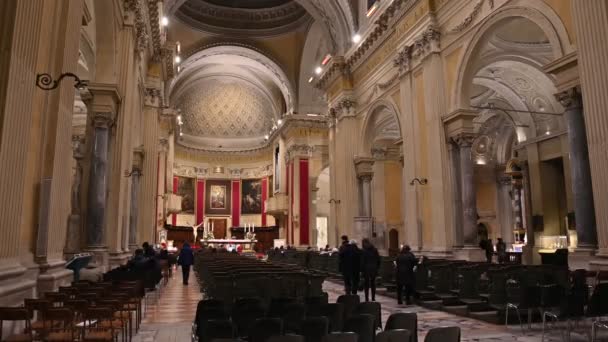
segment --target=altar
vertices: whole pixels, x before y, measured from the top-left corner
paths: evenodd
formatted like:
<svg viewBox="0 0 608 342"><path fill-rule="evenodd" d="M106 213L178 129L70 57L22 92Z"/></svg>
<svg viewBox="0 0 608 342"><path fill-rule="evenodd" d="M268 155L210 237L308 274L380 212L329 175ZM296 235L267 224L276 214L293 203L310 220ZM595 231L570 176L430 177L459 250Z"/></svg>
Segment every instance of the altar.
<svg viewBox="0 0 608 342"><path fill-rule="evenodd" d="M200 239L201 244L204 245L214 244L215 245L249 245L254 244L258 242L257 240L237 239Z"/></svg>

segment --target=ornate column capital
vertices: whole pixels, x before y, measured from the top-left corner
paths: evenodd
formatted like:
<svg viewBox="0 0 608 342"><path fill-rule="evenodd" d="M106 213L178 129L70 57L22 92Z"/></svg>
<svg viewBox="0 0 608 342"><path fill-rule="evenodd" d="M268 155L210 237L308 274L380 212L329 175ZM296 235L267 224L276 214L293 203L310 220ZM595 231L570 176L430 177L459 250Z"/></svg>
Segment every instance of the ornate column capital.
<svg viewBox="0 0 608 342"><path fill-rule="evenodd" d="M373 158L365 157L355 157L354 162L357 177L363 181L367 180L371 181L373 174L373 166L375 161Z"/></svg>
<svg viewBox="0 0 608 342"><path fill-rule="evenodd" d="M400 76L406 74L410 69L412 57L412 46L406 45L398 52L396 56L393 60L393 65L398 68Z"/></svg>
<svg viewBox="0 0 608 342"><path fill-rule="evenodd" d="M555 95L557 100L561 103L563 107L567 110L582 108L582 96L580 91L578 87L574 87L567 90L561 92Z"/></svg>
<svg viewBox="0 0 608 342"><path fill-rule="evenodd" d="M117 85L115 84L89 83L88 92L81 93L81 97L83 101L87 105L89 113L104 113L109 116L109 118L113 120L118 112L118 108L122 100Z"/></svg>
<svg viewBox="0 0 608 342"><path fill-rule="evenodd" d="M161 107L163 103L163 98L161 89L154 87L146 87L145 90L145 104L146 106L155 107Z"/></svg>
<svg viewBox="0 0 608 342"><path fill-rule="evenodd" d="M315 146L311 146L306 144L295 144L288 147L285 156L286 162L287 162L296 158L297 157L310 158L312 154L315 150Z"/></svg>
<svg viewBox="0 0 608 342"><path fill-rule="evenodd" d="M338 122L345 118L354 118L356 115L356 107L357 103L356 103L355 99L350 96L344 96L330 105L330 115L332 112Z"/></svg>
<svg viewBox="0 0 608 342"><path fill-rule="evenodd" d="M452 141L456 144L461 148L471 147L474 141L477 137L477 135L476 134L468 133L461 133L457 135L453 137L452 136Z"/></svg>
<svg viewBox="0 0 608 342"><path fill-rule="evenodd" d="M113 124L114 120L112 118L112 113L103 113L97 112L93 114L92 119L93 126L97 128L110 128Z"/></svg>
<svg viewBox="0 0 608 342"><path fill-rule="evenodd" d="M421 60L425 58L432 53L440 52L440 43L441 33L437 27L433 24L430 24L426 29L415 41L412 47L412 52L411 54L414 59Z"/></svg>
<svg viewBox="0 0 608 342"><path fill-rule="evenodd" d="M512 178L509 176L507 175L497 176L497 184L501 185L502 186L508 186L512 184Z"/></svg>

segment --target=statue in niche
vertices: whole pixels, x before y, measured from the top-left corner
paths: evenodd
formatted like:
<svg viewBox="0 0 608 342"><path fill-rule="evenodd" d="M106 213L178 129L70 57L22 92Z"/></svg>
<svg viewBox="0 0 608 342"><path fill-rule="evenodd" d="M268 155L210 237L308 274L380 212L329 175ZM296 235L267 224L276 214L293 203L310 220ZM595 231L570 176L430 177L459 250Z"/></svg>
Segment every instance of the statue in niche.
<svg viewBox="0 0 608 342"><path fill-rule="evenodd" d="M84 146L84 142L82 137L75 136L73 139L73 156L76 162L74 177L71 194L71 200L72 214L76 215L80 215L80 190L82 179L83 169L82 165L82 161L84 154L82 150Z"/></svg>

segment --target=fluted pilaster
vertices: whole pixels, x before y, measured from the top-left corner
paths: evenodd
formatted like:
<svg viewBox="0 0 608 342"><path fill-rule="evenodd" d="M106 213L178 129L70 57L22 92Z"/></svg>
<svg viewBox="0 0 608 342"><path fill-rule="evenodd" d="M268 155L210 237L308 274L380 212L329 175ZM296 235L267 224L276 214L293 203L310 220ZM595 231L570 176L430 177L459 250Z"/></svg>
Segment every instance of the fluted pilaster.
<svg viewBox="0 0 608 342"><path fill-rule="evenodd" d="M583 102L589 154L595 211L598 239L599 255L608 256L608 177L604 174L608 168L608 117L606 110L608 106L608 77L608 58L608 3L604 0L572 0L572 10L577 40Z"/></svg>
<svg viewBox="0 0 608 342"><path fill-rule="evenodd" d="M39 90L35 88L38 45L40 40L41 20L32 21L31 18L38 18L42 16L44 4L39 1L3 1L0 7L4 13L0 14L0 18L7 19L0 30L10 43L2 47L0 62L0 89L6 96L0 96L0 119L2 123L0 128L0 214L3 218L4 229L0 229L0 269L19 268L17 261L20 251L20 241L23 213L24 196L28 196L24 189L28 151L31 147L29 139L32 122L32 99Z"/></svg>
<svg viewBox="0 0 608 342"><path fill-rule="evenodd" d="M144 109L143 122L143 149L146 157L143 161L142 174L140 181L139 196L139 206L137 239L140 244L146 241L154 241L156 222L156 214L157 201L162 198L157 197L158 185L158 180L160 163L159 156L159 109L153 106L146 105Z"/></svg>

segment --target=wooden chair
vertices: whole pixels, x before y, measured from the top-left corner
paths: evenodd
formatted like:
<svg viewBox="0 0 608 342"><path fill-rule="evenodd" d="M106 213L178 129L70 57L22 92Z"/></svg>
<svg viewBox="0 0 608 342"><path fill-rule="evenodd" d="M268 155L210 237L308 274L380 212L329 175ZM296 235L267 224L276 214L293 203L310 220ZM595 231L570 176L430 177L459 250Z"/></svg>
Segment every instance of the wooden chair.
<svg viewBox="0 0 608 342"><path fill-rule="evenodd" d="M43 299L33 299L26 298L24 301L24 306L29 312L31 317L36 319L31 323L31 327L34 335L42 333L44 329L44 323L42 319L44 312L51 308L52 304L50 301Z"/></svg>
<svg viewBox="0 0 608 342"><path fill-rule="evenodd" d="M31 320L32 316L28 310L24 308L0 307L0 342L24 342L33 341L33 335L31 327ZM21 333L11 334L2 340L3 333L2 329L5 321L9 321L17 323L20 322L24 323L25 327L25 331Z"/></svg>
<svg viewBox="0 0 608 342"><path fill-rule="evenodd" d="M115 330L112 324L104 323L105 322L111 322L114 320L112 308L94 307L86 310L83 315L84 321L84 330L82 340L84 342L115 342L119 332Z"/></svg>
<svg viewBox="0 0 608 342"><path fill-rule="evenodd" d="M43 340L46 342L65 342L76 341L77 333L75 326L74 313L70 308L53 308L55 309L50 309L44 312L43 320L44 330Z"/></svg>
<svg viewBox="0 0 608 342"><path fill-rule="evenodd" d="M51 302L53 307L59 307L63 305L63 302L69 299L67 294L63 293L55 292L45 292L43 296L43 298Z"/></svg>
<svg viewBox="0 0 608 342"><path fill-rule="evenodd" d="M133 337L128 334L129 311L124 311L121 301L116 299L104 299L96 301L98 306L104 307L111 308L113 312L113 319L110 321L106 321L99 323L102 327L109 328L111 327L117 330L121 330L122 332L123 341L125 341L127 336L129 336L129 340ZM122 314L126 312L127 316Z"/></svg>

